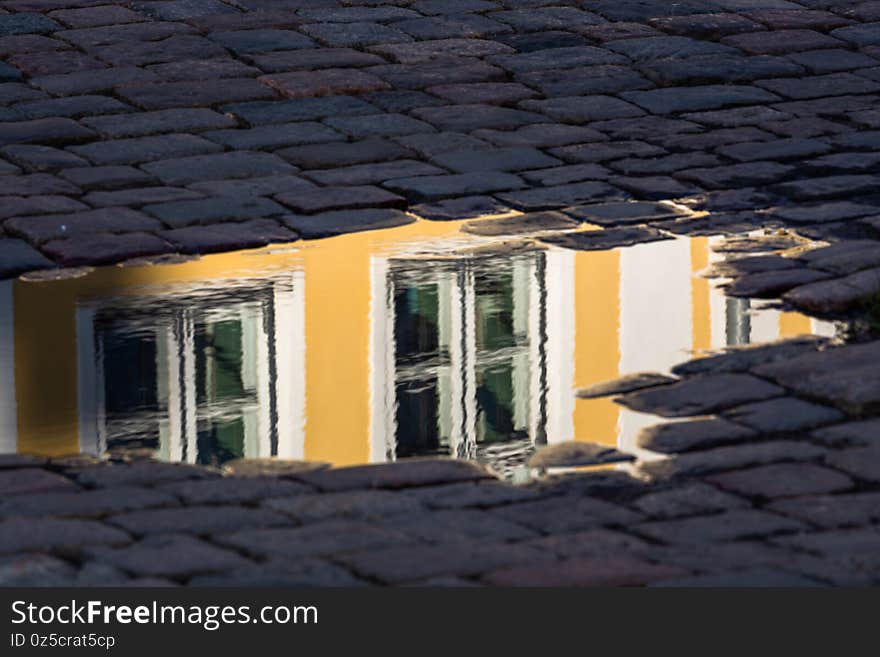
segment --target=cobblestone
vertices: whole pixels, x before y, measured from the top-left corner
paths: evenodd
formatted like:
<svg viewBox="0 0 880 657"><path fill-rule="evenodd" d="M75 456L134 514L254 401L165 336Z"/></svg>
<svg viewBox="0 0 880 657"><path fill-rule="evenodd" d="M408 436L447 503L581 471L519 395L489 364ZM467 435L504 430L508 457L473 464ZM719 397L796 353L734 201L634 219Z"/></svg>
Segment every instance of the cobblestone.
<svg viewBox="0 0 880 657"><path fill-rule="evenodd" d="M791 227L790 234L716 244L725 259L706 274L730 278L727 295L781 296L784 306L830 317L860 313L879 288L877 251L880 46L875 3L726 0L678 2L674 8L653 0L535 3L462 0L399 3L299 1L294 12L268 0L151 2L141 6L20 0L0 10L0 198L0 277L61 266L110 264L145 255L221 251L433 220L466 219L518 210L524 216L466 222L468 232L574 231L539 238L552 248L603 249L687 235ZM14 531L0 533L13 557L0 566L0 580L81 584L170 577L173 583L453 583L725 583L869 583L880 580L866 551L877 547L872 504L878 473L876 345L797 340L694 359L672 369L679 382L653 376L602 390L632 408L689 420L643 429L636 442L670 458L636 461L640 482L619 473L583 473L524 488L508 487L474 465L422 462L303 471L299 465L239 482L207 468L134 462L0 461L1 515L18 514ZM204 518L157 526L186 536L161 536L120 548L83 550L84 540L124 544L131 538L102 521L191 513ZM221 522L223 513L309 526L244 530ZM715 542L717 561L689 552L681 538ZM826 239L832 246L809 252L804 237ZM220 543L270 561L255 564ZM289 561L316 554L328 561ZM577 230L584 221L603 230Z"/></svg>

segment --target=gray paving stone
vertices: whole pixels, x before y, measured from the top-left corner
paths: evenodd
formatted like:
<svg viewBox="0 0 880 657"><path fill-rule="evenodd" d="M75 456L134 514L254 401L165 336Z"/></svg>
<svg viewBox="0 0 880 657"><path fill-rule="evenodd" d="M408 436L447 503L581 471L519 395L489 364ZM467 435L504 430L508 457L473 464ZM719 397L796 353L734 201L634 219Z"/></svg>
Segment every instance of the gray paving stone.
<svg viewBox="0 0 880 657"><path fill-rule="evenodd" d="M749 53L758 54L778 54L811 50L834 48L843 45L841 41L832 37L813 30L801 29L789 29L785 30L774 30L774 38L768 38L766 32L757 32L734 35L722 39L722 43L739 48Z"/></svg>
<svg viewBox="0 0 880 657"><path fill-rule="evenodd" d="M567 206L584 204L590 202L608 199L612 200L627 198L627 194L606 183L595 181L589 181L520 191L506 192L497 194L498 198L516 208L525 211L549 210Z"/></svg>
<svg viewBox="0 0 880 657"><path fill-rule="evenodd" d="M314 145L298 146L277 151L276 154L292 163L305 169L324 168L405 159L414 155L412 151L390 140L378 138L369 138L363 140L341 143L336 142Z"/></svg>
<svg viewBox="0 0 880 657"><path fill-rule="evenodd" d="M89 545L124 545L130 541L129 535L117 529L95 521L66 519L42 518L10 518L0 522L0 554L9 554L33 551L67 551L76 550Z"/></svg>
<svg viewBox="0 0 880 657"><path fill-rule="evenodd" d="M194 191L173 187L155 186L157 187L140 187L111 191L94 191L87 194L83 197L84 201L97 208L127 206L137 207L143 205L195 199L202 198L202 195Z"/></svg>
<svg viewBox="0 0 880 657"><path fill-rule="evenodd" d="M302 98L280 101L261 101L228 105L221 108L224 112L238 117L252 126L315 120L331 116L375 113L376 108L363 100L349 96L326 96L317 98Z"/></svg>
<svg viewBox="0 0 880 657"><path fill-rule="evenodd" d="M2 149L3 155L13 162L31 171L48 171L79 166L88 166L88 162L73 153L63 150L46 146L21 144L9 146ZM10 171L10 173L18 173L18 171Z"/></svg>
<svg viewBox="0 0 880 657"><path fill-rule="evenodd" d="M430 93L452 102L461 102L497 104L502 105L540 96L537 92L519 83L505 83L489 82L487 83L459 84L439 85L425 90Z"/></svg>
<svg viewBox="0 0 880 657"><path fill-rule="evenodd" d="M864 54L842 49L824 49L790 54L790 59L804 66L812 73L821 74L853 70L877 65L877 60Z"/></svg>
<svg viewBox="0 0 880 657"><path fill-rule="evenodd" d="M120 85L158 81L158 77L150 71L133 66L120 66L100 69L41 75L31 78L31 83L44 90L54 94L68 94L106 92Z"/></svg>
<svg viewBox="0 0 880 657"><path fill-rule="evenodd" d="M880 347L880 342L847 346L806 354L781 362L758 366L753 371L760 376L770 378L804 396L830 403L848 412L857 414L874 411L880 401L880 388L874 366Z"/></svg>
<svg viewBox="0 0 880 657"><path fill-rule="evenodd" d="M721 491L714 487L701 482L693 482L662 491L650 493L640 497L633 503L634 507L652 518L663 519L710 514L729 510L749 508L750 502L740 497Z"/></svg>
<svg viewBox="0 0 880 657"><path fill-rule="evenodd" d="M677 36L659 36L640 38L624 39L607 43L604 47L625 55L635 61L640 62L671 58L690 57L702 55L721 55L732 54L736 52L732 47L716 43Z"/></svg>
<svg viewBox="0 0 880 657"><path fill-rule="evenodd" d="M674 520L655 521L636 525L633 529L638 533L659 541L672 544L685 543L713 543L769 536L777 533L798 531L806 528L801 522L778 515L756 510L733 510L719 514Z"/></svg>
<svg viewBox="0 0 880 657"><path fill-rule="evenodd" d="M489 512L526 527L548 534L577 531L605 526L629 525L639 519L641 515L624 507L588 497L565 496L507 505L489 510Z"/></svg>
<svg viewBox="0 0 880 657"><path fill-rule="evenodd" d="M0 277L7 277L14 276L27 271L38 269L45 269L53 266L52 261L47 258L24 241L16 239L0 239Z"/></svg>
<svg viewBox="0 0 880 657"><path fill-rule="evenodd" d="M262 458L244 458L232 459L225 462L223 468L226 473L239 477L247 478L252 477L279 477L283 478L294 477L305 472L325 469L331 467L329 463L317 461L309 461L293 459L285 459L277 457L264 457Z"/></svg>
<svg viewBox="0 0 880 657"><path fill-rule="evenodd" d="M48 17L38 13L18 13L16 14L0 15L0 36L5 36L23 34L44 34L53 32L62 28L62 26Z"/></svg>
<svg viewBox="0 0 880 657"><path fill-rule="evenodd" d="M438 167L415 160L397 160L389 162L368 163L330 169L310 170L303 172L303 176L323 185L337 186L368 185L397 179L424 176L435 176L444 174L444 170Z"/></svg>
<svg viewBox="0 0 880 657"><path fill-rule="evenodd" d="M652 563L632 557L615 555L603 558L593 558L585 557L566 559L559 562L524 566L516 566L493 571L483 576L482 580L494 586L555 587L578 587L639 586L684 577L688 572L676 567Z"/></svg>
<svg viewBox="0 0 880 657"><path fill-rule="evenodd" d="M383 185L394 191L414 200L423 201L488 193L522 188L526 186L522 179L512 173L498 172L474 172L465 174L431 175L393 179L385 181Z"/></svg>
<svg viewBox="0 0 880 657"><path fill-rule="evenodd" d="M543 113L557 121L573 123L586 123L599 120L641 116L645 113L635 105L611 96L600 95L588 96L557 97L545 100L532 100L519 103L523 108L533 111Z"/></svg>
<svg viewBox="0 0 880 657"><path fill-rule="evenodd" d="M281 216L283 223L293 230L304 239L313 239L382 228L391 228L416 222L416 218L395 209L377 208L337 210L308 215L292 214Z"/></svg>
<svg viewBox="0 0 880 657"><path fill-rule="evenodd" d="M412 546L412 540L395 531L379 528L361 521L349 520L328 520L294 528L250 529L215 536L213 540L217 543L262 558L300 559L321 556L338 555L359 550L391 550L398 546L405 550Z"/></svg>
<svg viewBox="0 0 880 657"><path fill-rule="evenodd" d="M845 418L839 411L791 397L783 397L766 401L749 404L731 409L724 413L724 417L740 424L764 433L779 433L799 431L840 421Z"/></svg>
<svg viewBox="0 0 880 657"><path fill-rule="evenodd" d="M289 192L310 191L314 189L314 184L297 176L288 174L277 176L262 176L255 178L246 178L238 180L210 180L203 182L192 183L186 187L202 195L217 196L270 196L274 194L283 194Z"/></svg>
<svg viewBox="0 0 880 657"><path fill-rule="evenodd" d="M364 586L364 582L356 578L340 566L316 559L308 559L295 563L272 560L258 564L243 566L221 573L195 576L188 583L193 586L204 587L348 587Z"/></svg>
<svg viewBox="0 0 880 657"><path fill-rule="evenodd" d="M276 200L288 207L300 213L311 213L334 210L370 208L402 208L406 206L406 200L402 197L377 187L365 185L338 187L325 187L285 192L277 195Z"/></svg>
<svg viewBox="0 0 880 657"><path fill-rule="evenodd" d="M315 42L299 32L292 30L266 29L255 29L224 32L213 32L209 34L208 38L239 55L246 54L270 52L276 50L291 50L314 47Z"/></svg>
<svg viewBox="0 0 880 657"><path fill-rule="evenodd" d="M77 474L76 478L77 482L85 486L99 488L122 486L154 485L159 483L192 479L202 479L219 476L208 469L182 464L154 462L135 462L128 464L110 464L86 468Z"/></svg>
<svg viewBox="0 0 880 657"><path fill-rule="evenodd" d="M847 446L860 445L864 446L871 445L880 440L880 419L872 419L841 423L833 426L816 429L810 433L812 438L830 446Z"/></svg>
<svg viewBox="0 0 880 657"><path fill-rule="evenodd" d="M873 483L880 481L880 451L874 443L865 447L856 447L830 452L824 460L827 464L852 476L857 479Z"/></svg>
<svg viewBox="0 0 880 657"><path fill-rule="evenodd" d="M818 554L839 557L845 555L865 553L875 553L880 545L880 530L876 527L865 527L867 528L833 530L829 531L797 534L774 539L774 543L787 547L791 547Z"/></svg>
<svg viewBox="0 0 880 657"><path fill-rule="evenodd" d="M310 491L310 488L299 483L272 477L248 477L246 478L220 478L172 482L161 486L156 490L178 497L187 504L237 504L257 502L272 497L300 495Z"/></svg>
<svg viewBox="0 0 880 657"><path fill-rule="evenodd" d="M284 147L344 140L344 136L332 128L316 122L297 123L263 126L247 129L212 131L202 134L206 138L237 150L256 150L263 149L272 150Z"/></svg>
<svg viewBox="0 0 880 657"><path fill-rule="evenodd" d="M10 178L7 182L14 180L14 185L4 185L0 190L0 196L26 196L59 194L78 195L82 192L77 186L54 175L42 173L33 173L35 174L16 175L14 179Z"/></svg>
<svg viewBox="0 0 880 657"><path fill-rule="evenodd" d="M236 123L233 118L206 108L187 108L95 117L83 118L82 123L109 138L135 137L165 132L183 133L234 127Z"/></svg>
<svg viewBox="0 0 880 657"><path fill-rule="evenodd" d="M187 533L204 534L230 531L238 529L251 529L291 524L290 519L280 514L268 510L230 506L188 506L184 508L145 510L133 511L110 516L106 521L115 526L121 527L130 533L139 535Z"/></svg>
<svg viewBox="0 0 880 657"><path fill-rule="evenodd" d="M384 43L397 43L411 41L411 37L407 33L395 28L377 23L365 22L353 22L351 23L314 23L305 25L302 30L324 44L334 47L355 47L360 48L370 45Z"/></svg>
<svg viewBox="0 0 880 657"><path fill-rule="evenodd" d="M719 189L769 184L781 180L794 170L794 167L774 162L752 162L708 168L699 168L676 173L676 177L695 182L706 188Z"/></svg>
<svg viewBox="0 0 880 657"><path fill-rule="evenodd" d="M504 82L507 78L504 70L471 57L444 57L440 60L409 64L393 64L370 67L369 71L385 80L392 88L400 90L420 90L440 85L487 82Z"/></svg>
<svg viewBox="0 0 880 657"><path fill-rule="evenodd" d="M525 501L537 498L540 493L521 487L499 482L488 481L480 483L465 482L415 488L405 491L406 494L432 509L450 509L475 507L482 508L493 507L511 503Z"/></svg>
<svg viewBox="0 0 880 657"><path fill-rule="evenodd" d="M671 383L677 381L673 377L651 372L645 372L631 374L609 381L596 384L577 390L576 395L580 398L591 398L608 396Z"/></svg>
<svg viewBox="0 0 880 657"><path fill-rule="evenodd" d="M110 190L133 186L142 186L151 184L154 180L150 175L136 168L125 165L116 166L80 167L61 171L59 175L80 187L89 190L97 189Z"/></svg>
<svg viewBox="0 0 880 657"><path fill-rule="evenodd" d="M0 471L0 491L4 496L31 495L50 492L65 491L73 491L78 489L72 480L47 470L36 468L21 468Z"/></svg>
<svg viewBox="0 0 880 657"><path fill-rule="evenodd" d="M101 141L82 146L70 147L71 151L99 165L115 165L139 163L171 158L220 152L222 147L198 136L185 134L172 134L166 135L128 139Z"/></svg>
<svg viewBox="0 0 880 657"><path fill-rule="evenodd" d="M580 222L559 212L535 212L499 218L479 219L468 222L461 227L462 232L485 236L496 236L537 233L543 232L574 229L579 226Z"/></svg>
<svg viewBox="0 0 880 657"><path fill-rule="evenodd" d="M163 160L142 165L144 170L170 185L184 185L192 182L267 176L294 172L293 167L277 156L266 153L243 151L237 151L214 155L196 156Z"/></svg>
<svg viewBox="0 0 880 657"><path fill-rule="evenodd" d="M331 519L348 518L360 520L374 520L401 514L414 515L426 509L416 498L382 490L360 491L327 493L278 497L272 494L264 495L265 500L261 506L290 516L302 524ZM276 499L265 499L271 497Z"/></svg>
<svg viewBox="0 0 880 657"><path fill-rule="evenodd" d="M458 173L464 173L478 171L518 171L526 169L549 167L563 164L560 160L548 156L535 148L527 147L503 147L495 149L449 151L432 157L432 161L440 166Z"/></svg>
<svg viewBox="0 0 880 657"><path fill-rule="evenodd" d="M655 547L650 551L650 557L659 561L706 574L722 574L726 576L731 572L741 572L759 568L768 568L784 572L787 567L793 569L799 555L792 550L757 540L738 540L733 542L712 544L712 550L707 550L705 546L697 543L693 544L678 543L671 546Z"/></svg>
<svg viewBox="0 0 880 657"><path fill-rule="evenodd" d="M791 158L800 158L815 155L820 155L831 150L829 145L821 141L813 139L799 139L795 138L761 142L734 144L720 148L717 152L727 157L743 162L761 160L777 160Z"/></svg>
<svg viewBox="0 0 880 657"><path fill-rule="evenodd" d="M142 208L144 212L159 219L170 228L180 228L201 224L208 224L224 221L238 221L250 218L281 214L285 211L284 207L268 199L244 196L246 197L214 197L205 199L185 200L147 205Z"/></svg>
<svg viewBox="0 0 880 657"><path fill-rule="evenodd" d="M410 212L415 215L426 219L443 221L450 220L470 219L482 216L504 214L509 213L512 209L491 196L465 196L410 206Z"/></svg>
<svg viewBox="0 0 880 657"><path fill-rule="evenodd" d="M457 151L478 150L491 148L490 144L473 136L457 132L440 132L438 133L420 133L395 137L395 141L408 149L429 159L441 154Z"/></svg>
<svg viewBox="0 0 880 657"><path fill-rule="evenodd" d="M577 68L558 70L542 70L517 73L515 78L522 83L541 90L546 95L570 95L574 94L587 96L595 94L610 94L626 91L652 88L653 84L644 76L626 66L614 65L597 65L589 67L589 75L584 75L584 68Z"/></svg>
<svg viewBox="0 0 880 657"><path fill-rule="evenodd" d="M849 197L862 193L869 193L875 189L877 184L877 177L872 175L839 175L819 178L815 177L805 180L780 183L771 190L799 201L812 201L829 198Z"/></svg>
<svg viewBox="0 0 880 657"><path fill-rule="evenodd" d="M86 236L101 232L124 232L161 229L159 222L137 211L128 209L100 209L67 214L36 215L24 217L17 217L7 220L5 227L9 230L26 237L31 241L41 243L49 240L69 237Z"/></svg>
<svg viewBox="0 0 880 657"><path fill-rule="evenodd" d="M158 236L170 244L182 253L209 253L215 251L225 251L256 248L277 242L294 242L297 238L297 234L283 227L274 219L253 219L249 221L223 223L204 226L191 226L158 232Z"/></svg>
<svg viewBox="0 0 880 657"><path fill-rule="evenodd" d="M165 535L148 537L141 541L122 548L106 548L89 550L93 557L136 575L152 577L183 578L208 573L228 571L247 566L249 562L234 552L220 548L203 541L188 536Z"/></svg>
<svg viewBox="0 0 880 657"><path fill-rule="evenodd" d="M601 231L581 231L559 235L553 235L541 238L542 242L567 249L573 249L577 251L603 251L609 249L670 239L668 236L653 228L647 228L639 226L634 226L623 228L611 228Z"/></svg>
<svg viewBox="0 0 880 657"><path fill-rule="evenodd" d="M59 586L68 583L75 577L76 571L70 564L57 558L41 554L19 554L0 558L0 586L11 587Z"/></svg>
<svg viewBox="0 0 880 657"><path fill-rule="evenodd" d="M734 105L749 105L755 103L765 103L779 100L778 96L756 87L731 85L708 85L691 87L676 87L653 90L624 92L621 96L653 113L662 114L708 110Z"/></svg>
<svg viewBox="0 0 880 657"><path fill-rule="evenodd" d="M0 145L38 143L42 145L76 143L91 139L96 135L90 130L69 118L57 118L53 117L26 121L0 122Z"/></svg>
<svg viewBox="0 0 880 657"><path fill-rule="evenodd" d="M637 444L643 448L662 453L672 453L709 448L721 445L747 442L757 437L756 432L750 429L721 418L707 418L687 421L656 424L642 429L637 436Z"/></svg>
<svg viewBox="0 0 880 657"><path fill-rule="evenodd" d="M163 491L127 486L122 486L116 488L69 492L61 490L23 497L4 499L0 504L0 516L6 517L17 516L97 518L108 514L153 507L177 506L178 502L174 496Z"/></svg>
<svg viewBox="0 0 880 657"><path fill-rule="evenodd" d="M797 100L856 94L872 93L880 90L880 83L849 73L834 73L824 75L794 79L783 78L772 80L762 80L755 84L783 97Z"/></svg>
<svg viewBox="0 0 880 657"><path fill-rule="evenodd" d="M804 268L795 268L743 274L724 287L726 294L733 297L758 298L775 298L792 289L819 281L828 278L828 274Z"/></svg>
<svg viewBox="0 0 880 657"><path fill-rule="evenodd" d="M588 223L604 226L610 226L635 223L640 224L652 221L672 218L679 215L682 211L671 206L660 203L637 201L628 201L586 205L565 209L567 213Z"/></svg>
<svg viewBox="0 0 880 657"><path fill-rule="evenodd" d="M710 474L751 466L782 462L814 461L824 456L828 450L804 441L782 440L764 442L748 441L744 444L729 445L682 453L668 459L640 464L639 469L649 477L660 479Z"/></svg>
<svg viewBox="0 0 880 657"><path fill-rule="evenodd" d="M853 487L853 482L849 477L830 469L808 463L790 464L783 463L763 466L710 476L708 481L726 490L752 497L770 498L793 497L840 492Z"/></svg>
<svg viewBox="0 0 880 657"><path fill-rule="evenodd" d="M619 158L664 155L665 151L660 147L641 141L625 141L619 142L574 144L551 149L549 153L569 162L602 162Z"/></svg>
<svg viewBox="0 0 880 657"><path fill-rule="evenodd" d="M760 344L729 347L722 353L695 359L677 365L672 368L672 373L678 375L689 375L716 372L744 372L755 366L789 359L802 354L816 351L824 345L827 340L814 336L805 336Z"/></svg>
<svg viewBox="0 0 880 657"><path fill-rule="evenodd" d="M604 558L625 555L642 555L650 550L649 545L637 537L617 531L605 529L596 529L569 533L547 536L520 542L521 545L532 547L545 552L549 552L563 558L580 557L599 557Z"/></svg>
<svg viewBox="0 0 880 657"><path fill-rule="evenodd" d="M862 493L808 496L775 501L767 506L770 510L802 520L827 529L846 526L873 525L880 517L880 494L873 492Z"/></svg>
<svg viewBox="0 0 880 657"><path fill-rule="evenodd" d="M447 575L468 576L509 565L525 563L538 563L548 559L547 555L531 548L513 545L460 541L446 544L395 547L351 553L339 556L339 560L360 575L392 584L396 584Z"/></svg>
<svg viewBox="0 0 880 657"><path fill-rule="evenodd" d="M821 281L800 286L783 295L784 300L796 307L813 313L826 314L844 313L863 304L880 290L880 267L876 267L828 281Z"/></svg>
<svg viewBox="0 0 880 657"><path fill-rule="evenodd" d="M535 468L553 468L576 467L631 461L635 460L634 456L600 444L576 441L566 441L543 447L539 449L528 459L527 466Z"/></svg>
<svg viewBox="0 0 880 657"><path fill-rule="evenodd" d="M304 474L300 479L323 490L336 491L377 488L393 489L489 479L493 476L481 466L476 463L449 459L410 459L381 465L351 466Z"/></svg>
<svg viewBox="0 0 880 657"><path fill-rule="evenodd" d="M808 223L832 221L855 218L870 215L877 212L876 206L843 200L810 205L783 206L773 210L773 215L795 223ZM805 256L805 261L812 263L836 252L818 249ZM863 248L866 243L860 242L856 245ZM871 242L872 247L876 246L876 242ZM816 266L822 268L817 261Z"/></svg>
<svg viewBox="0 0 880 657"><path fill-rule="evenodd" d="M248 59L264 71L271 73L329 68L359 67L385 63L381 57L349 48L307 48L309 49L288 50L250 55Z"/></svg>
<svg viewBox="0 0 880 657"><path fill-rule="evenodd" d="M471 509L446 509L416 515L408 514L397 514L386 517L377 522L379 527L392 529L410 537L432 543L446 543L460 541L492 542L522 540L536 536L535 532L520 525L483 510Z"/></svg>
<svg viewBox="0 0 880 657"><path fill-rule="evenodd" d="M607 138L601 133L583 126L577 126L555 123L525 125L514 130L500 130L486 129L474 131L473 136L500 146L530 146L538 148L554 147L593 141L602 141Z"/></svg>
<svg viewBox="0 0 880 657"><path fill-rule="evenodd" d="M595 164L580 164L578 165L566 165L542 169L520 172L521 176L527 181L533 184L543 186L556 186L579 182L605 180L610 177L610 171L601 165Z"/></svg>
<svg viewBox="0 0 880 657"><path fill-rule="evenodd" d="M259 78L260 82L279 91L284 96L294 99L323 96L333 96L339 94L355 94L392 88L389 84L378 76L361 70L349 69L323 69L320 76L315 76L308 72L297 72L270 74Z"/></svg>
<svg viewBox="0 0 880 657"><path fill-rule="evenodd" d="M513 129L526 124L547 122L543 116L534 112L477 103L442 107L432 107L422 108L412 111L418 118L440 129L450 131L467 132L478 129ZM524 106L539 101L525 101Z"/></svg>

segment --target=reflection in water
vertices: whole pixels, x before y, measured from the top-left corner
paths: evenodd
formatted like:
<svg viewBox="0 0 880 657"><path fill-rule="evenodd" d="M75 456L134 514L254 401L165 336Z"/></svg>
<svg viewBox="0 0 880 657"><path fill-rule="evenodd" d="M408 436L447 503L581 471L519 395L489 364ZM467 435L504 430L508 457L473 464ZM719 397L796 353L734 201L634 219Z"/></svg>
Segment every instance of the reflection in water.
<svg viewBox="0 0 880 657"><path fill-rule="evenodd" d="M236 457L277 456L352 464L431 454L447 454L484 461L508 472L539 444L578 439L632 447L638 430L655 419L621 409L609 400L576 400L573 389L635 371L662 370L703 350L811 332L827 333L830 327L800 315L750 307L749 301L726 298L695 274L716 258L706 238L670 240L605 252L577 252L555 249L503 253L463 247L481 239L458 235L459 223L418 223L392 230L351 235L266 251L216 255L183 264L105 268L72 280L0 283L0 450L55 454L105 451L134 446L156 449L162 459L217 464Z"/></svg>

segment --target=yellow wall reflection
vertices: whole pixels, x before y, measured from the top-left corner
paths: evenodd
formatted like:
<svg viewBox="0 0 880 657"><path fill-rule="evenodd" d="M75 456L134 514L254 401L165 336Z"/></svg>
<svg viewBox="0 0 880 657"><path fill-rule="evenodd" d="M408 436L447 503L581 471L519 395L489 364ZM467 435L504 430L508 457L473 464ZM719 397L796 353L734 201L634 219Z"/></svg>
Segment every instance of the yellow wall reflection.
<svg viewBox="0 0 880 657"><path fill-rule="evenodd" d="M246 252L214 255L176 265L108 267L70 280L0 283L0 366L10 366L0 400L1 450L58 455L83 451L97 452L144 431L154 437L164 458L194 462L211 449L221 457L275 455L351 464L382 460L423 450L473 457L483 444L522 441L588 440L630 446L639 427L652 420L623 411L609 400L575 400L572 390L634 371L664 369L696 353L743 341L762 341L828 329L801 315L754 309L724 296L696 274L713 260L709 238L672 240L606 252L572 252L554 248L540 254L451 259L437 253L439 244L461 241L460 222L417 222L408 226Z"/></svg>

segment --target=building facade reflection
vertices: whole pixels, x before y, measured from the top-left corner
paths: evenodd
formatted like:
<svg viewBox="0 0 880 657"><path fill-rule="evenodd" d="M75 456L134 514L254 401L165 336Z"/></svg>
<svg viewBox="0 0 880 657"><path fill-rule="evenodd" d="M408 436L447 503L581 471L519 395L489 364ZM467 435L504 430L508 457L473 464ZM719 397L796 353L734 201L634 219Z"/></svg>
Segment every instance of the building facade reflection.
<svg viewBox="0 0 880 657"><path fill-rule="evenodd" d="M420 222L394 230L351 235L259 252L216 255L180 264L105 268L71 280L0 283L0 450L60 454L79 452L101 453L124 446L149 447L166 460L218 464L231 458L277 456L354 464L438 453L476 459L507 469L537 445L575 439L633 447L636 432L656 419L626 411L609 400L575 400L574 389L634 371L663 370L695 353L728 345L831 330L829 326L796 314L750 308L747 302L728 299L695 274L713 259L708 238L669 240L609 252L578 252L555 249L503 253L477 249L425 250L425 244L460 243L459 223Z"/></svg>

